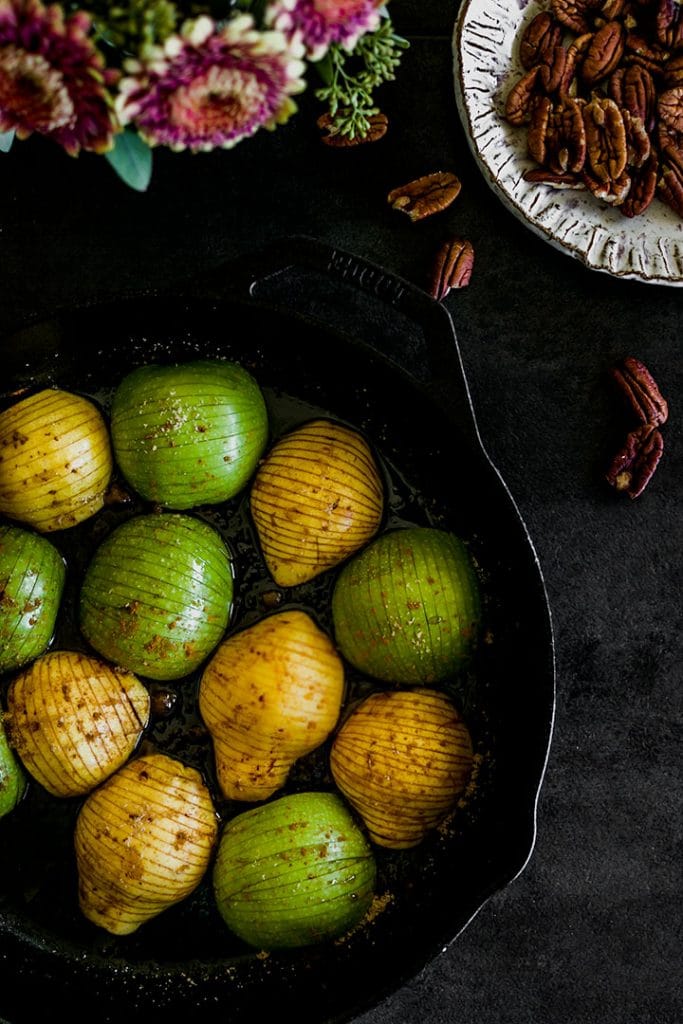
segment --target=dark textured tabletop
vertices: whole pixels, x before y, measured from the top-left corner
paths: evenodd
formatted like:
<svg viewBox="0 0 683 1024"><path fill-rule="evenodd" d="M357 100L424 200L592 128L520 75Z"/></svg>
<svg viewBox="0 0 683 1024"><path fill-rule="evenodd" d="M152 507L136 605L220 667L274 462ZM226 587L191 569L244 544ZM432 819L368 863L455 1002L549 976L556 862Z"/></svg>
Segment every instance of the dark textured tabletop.
<svg viewBox="0 0 683 1024"><path fill-rule="evenodd" d="M318 108L310 89L296 118L274 134L262 133L231 151L194 156L158 152L151 186L144 196L123 188L104 161L86 156L73 161L39 140L22 143L0 158L0 329L4 332L61 307L161 290L270 241L303 234L335 244L423 287L435 246L454 233L471 239L477 256L470 286L444 299L454 323L483 442L514 496L534 542L547 586L556 641L557 701L553 740L538 807L538 833L532 857L520 877L490 899L457 939L416 978L358 1018L361 1024L473 1022L487 1024L679 1024L683 1017L681 970L681 440L683 289L615 279L589 270L532 233L506 210L488 186L470 153L456 109L452 80L451 36L456 5L393 1L395 26L412 41L396 82L383 86L380 98L391 127L382 141L343 152L322 146L314 123ZM623 411L608 370L629 354L648 365L670 405L663 458L646 491L633 502L605 483L606 464L623 432ZM462 193L451 208L417 225L388 207L385 197L391 187L435 170L452 170L462 179Z"/></svg>

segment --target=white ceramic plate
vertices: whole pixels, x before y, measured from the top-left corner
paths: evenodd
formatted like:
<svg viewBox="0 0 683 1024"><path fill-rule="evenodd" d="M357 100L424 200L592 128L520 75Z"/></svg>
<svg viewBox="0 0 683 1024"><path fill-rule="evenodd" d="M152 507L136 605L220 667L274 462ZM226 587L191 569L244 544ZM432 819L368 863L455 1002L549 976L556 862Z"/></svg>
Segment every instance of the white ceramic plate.
<svg viewBox="0 0 683 1024"><path fill-rule="evenodd" d="M456 102L471 148L491 188L514 214L550 243L581 261L589 268L623 278L662 285L683 286L683 221L662 201L655 199L644 213L631 219L593 197L588 191L562 190L523 181L524 171L536 165L526 153L526 129L510 126L503 117L505 99L511 86L524 72L518 57L518 41L524 25L548 5L531 0L462 0L453 36L454 69Z"/></svg>

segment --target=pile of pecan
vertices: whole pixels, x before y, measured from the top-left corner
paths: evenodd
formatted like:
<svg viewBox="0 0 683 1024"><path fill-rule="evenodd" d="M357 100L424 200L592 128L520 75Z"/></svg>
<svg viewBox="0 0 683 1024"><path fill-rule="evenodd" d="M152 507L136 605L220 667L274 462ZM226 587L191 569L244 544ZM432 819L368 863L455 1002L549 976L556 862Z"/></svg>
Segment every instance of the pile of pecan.
<svg viewBox="0 0 683 1024"><path fill-rule="evenodd" d="M520 40L519 57L525 71L506 96L505 117L514 126L527 126L527 151L538 166L524 173L526 180L567 188L583 188L631 218L644 212L656 196L683 218L683 4L675 0L550 0L549 7L532 18Z"/></svg>

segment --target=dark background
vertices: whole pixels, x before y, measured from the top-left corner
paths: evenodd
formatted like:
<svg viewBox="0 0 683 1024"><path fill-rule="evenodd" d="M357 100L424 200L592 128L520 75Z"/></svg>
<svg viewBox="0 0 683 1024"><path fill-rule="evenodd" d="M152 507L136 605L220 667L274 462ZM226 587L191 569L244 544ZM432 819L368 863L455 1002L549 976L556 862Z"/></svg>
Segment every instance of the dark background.
<svg viewBox="0 0 683 1024"><path fill-rule="evenodd" d="M151 189L143 196L121 186L104 160L86 155L73 161L44 141L28 140L0 158L0 329L2 333L63 307L164 290L219 263L291 235L310 235L369 259L421 286L426 284L435 246L451 234L469 237L477 253L471 285L444 300L453 318L483 441L517 501L535 545L545 577L554 622L557 662L557 705L554 738L539 805L537 845L521 877L488 902L461 936L413 981L359 1019L359 1024L441 1022L589 1024L678 1024L683 1018L681 983L681 751L680 432L682 291L593 273L538 238L503 208L474 164L457 114L452 85L451 37L456 5L393 1L395 27L412 41L396 80L378 94L391 126L381 142L340 152L321 145L315 123L319 109L310 87L295 119L273 134L263 132L231 151L195 156L157 152ZM603 481L606 464L624 433L625 415L608 370L627 354L646 362L670 402L664 457L647 491L636 501L615 494ZM390 188L433 170L454 170L462 180L462 194L450 209L417 225L389 208L385 197Z"/></svg>

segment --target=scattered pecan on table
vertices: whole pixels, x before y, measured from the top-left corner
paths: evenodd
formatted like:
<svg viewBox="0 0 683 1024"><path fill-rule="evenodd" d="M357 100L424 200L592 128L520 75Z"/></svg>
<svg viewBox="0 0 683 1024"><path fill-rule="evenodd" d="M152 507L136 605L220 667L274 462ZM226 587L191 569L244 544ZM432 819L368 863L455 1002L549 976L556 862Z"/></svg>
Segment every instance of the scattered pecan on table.
<svg viewBox="0 0 683 1024"><path fill-rule="evenodd" d="M390 206L408 216L411 221L415 222L442 211L452 204L461 191L461 180L452 172L437 171L423 176L393 189L388 193L387 200Z"/></svg>
<svg viewBox="0 0 683 1024"><path fill-rule="evenodd" d="M524 173L524 179L561 188L588 189L597 199L618 209L630 219L643 213L657 197L683 218L683 5L676 0L549 0L548 6L530 21L519 39L519 58L524 70L506 96L504 116L512 126L526 126L528 153L537 166Z"/></svg>
<svg viewBox="0 0 683 1024"><path fill-rule="evenodd" d="M433 264L430 282L430 294L440 302L453 289L465 288L470 282L474 261L474 250L470 241L462 238L454 238L443 243L437 251Z"/></svg>
<svg viewBox="0 0 683 1024"><path fill-rule="evenodd" d="M606 475L607 482L618 491L624 492L632 499L640 496L652 477L662 456L664 444L659 427L668 420L668 406L649 370L641 361L633 357L627 357L620 365L613 368L611 372L630 410L638 422L638 426L628 433L624 445L612 460Z"/></svg>

